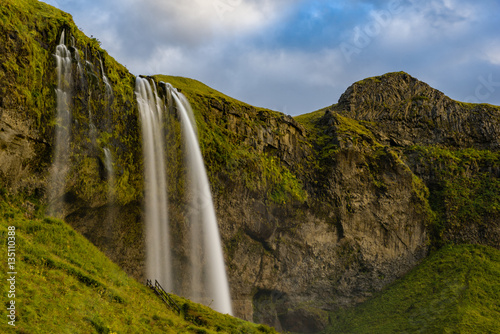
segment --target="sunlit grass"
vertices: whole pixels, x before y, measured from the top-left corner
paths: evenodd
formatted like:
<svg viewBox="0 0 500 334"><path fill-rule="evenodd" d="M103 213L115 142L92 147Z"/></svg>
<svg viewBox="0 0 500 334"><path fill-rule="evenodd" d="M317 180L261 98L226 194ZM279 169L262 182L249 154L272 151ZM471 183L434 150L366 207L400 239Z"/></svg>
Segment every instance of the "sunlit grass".
<svg viewBox="0 0 500 334"><path fill-rule="evenodd" d="M50 218L46 218L39 214L28 215L21 207L22 200L0 200L0 237L6 250L8 225L16 227L16 317L16 328L19 333L210 333L218 332L235 333L271 333L275 331L266 326L252 324L230 316L220 314L205 306L199 305L179 297L174 297L183 310L180 316L171 311L148 288L131 278L86 239L61 220ZM0 332L6 332L11 326L7 324L6 308L2 307L1 315L3 320L0 324ZM9 301L7 297L8 285L2 283L2 293L4 304ZM6 283L7 271L5 267L0 273L0 280Z"/></svg>
<svg viewBox="0 0 500 334"><path fill-rule="evenodd" d="M460 245L445 247L428 258L410 273L368 301L356 307L331 313L331 327L324 333L494 333L500 333L500 251L490 247L474 245Z"/></svg>

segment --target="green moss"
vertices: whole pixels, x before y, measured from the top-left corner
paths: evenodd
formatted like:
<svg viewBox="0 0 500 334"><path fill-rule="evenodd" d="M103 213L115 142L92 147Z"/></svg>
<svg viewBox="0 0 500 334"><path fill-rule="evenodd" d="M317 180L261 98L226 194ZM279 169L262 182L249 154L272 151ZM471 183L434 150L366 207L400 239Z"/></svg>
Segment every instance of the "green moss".
<svg viewBox="0 0 500 334"><path fill-rule="evenodd" d="M414 96L413 98L412 96L412 101L426 101L430 99L426 96Z"/></svg>
<svg viewBox="0 0 500 334"><path fill-rule="evenodd" d="M362 138L369 141L371 143L375 143L376 141L371 131L357 121L340 115L336 115L338 122L337 131L341 134L345 134L350 135L352 139Z"/></svg>
<svg viewBox="0 0 500 334"><path fill-rule="evenodd" d="M331 327L323 333L393 333L492 333L500 331L500 286L499 282L500 272L500 251L492 248L481 246L460 245L460 246L447 247L432 255L410 273L364 303L352 308L340 310L331 314Z"/></svg>
<svg viewBox="0 0 500 334"><path fill-rule="evenodd" d="M407 150L406 154L415 156L419 164L426 167L425 173L433 176L430 186L429 203L435 213L434 223L431 227L433 242L434 246L439 246L456 231L467 226L486 226L500 217L500 179L491 173L491 169L500 164L500 153L486 150L466 149L450 149L436 146L428 147L416 146Z"/></svg>
<svg viewBox="0 0 500 334"><path fill-rule="evenodd" d="M318 122L323 115L324 117L325 111L332 107L327 107L329 108L324 108L313 112L297 116L293 118L302 125L307 131L310 136L312 135L317 136L319 127L318 126Z"/></svg>

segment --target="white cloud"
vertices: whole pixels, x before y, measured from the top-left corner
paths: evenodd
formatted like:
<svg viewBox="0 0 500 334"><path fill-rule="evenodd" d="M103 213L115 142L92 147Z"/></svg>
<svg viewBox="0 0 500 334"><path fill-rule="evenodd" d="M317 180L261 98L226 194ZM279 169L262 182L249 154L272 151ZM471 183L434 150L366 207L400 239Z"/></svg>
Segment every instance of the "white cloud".
<svg viewBox="0 0 500 334"><path fill-rule="evenodd" d="M342 56L337 49L332 49L322 51L318 53L312 53L305 51L294 50L294 51L281 49L265 51L259 50L254 50L246 54L241 60L241 66L254 73L258 73L260 77L266 77L268 81L272 78L277 81L288 82L294 82L301 85L309 85L313 87L322 86L331 86L335 85L335 74L342 70Z"/></svg>
<svg viewBox="0 0 500 334"><path fill-rule="evenodd" d="M384 22L379 32L371 29L370 43L352 56L352 63L346 62L338 46L341 41L352 43L353 28L362 29L375 22L370 10L388 10L390 1L359 0L343 3L335 12L343 15L344 22L321 20L322 11L316 11L329 1L283 0L90 0L84 3L76 0L56 0L62 3L88 35L93 34L110 54L136 74L153 74L162 73L190 77L201 81L227 94L252 104L285 111L295 114L309 111L334 103L347 86L357 80L395 70L405 70L416 77L438 82L451 93L452 87L464 86L463 77L475 78L482 73L491 73L500 63L500 42L497 37L498 23L493 5L500 9L497 0L487 0L483 3L464 0L400 0L404 10L393 12L389 22ZM304 13L310 15L310 26L302 31L300 26ZM300 43L308 38L325 39L316 43ZM325 28L337 38L329 38L324 34ZM350 6L342 14L343 6ZM451 73L456 77L448 81Z"/></svg>
<svg viewBox="0 0 500 334"><path fill-rule="evenodd" d="M494 65L500 65L500 40L496 39L498 40L491 40L486 43L485 42L483 53L484 51L484 56L483 56L485 60Z"/></svg>
<svg viewBox="0 0 500 334"><path fill-rule="evenodd" d="M403 7L404 9L401 14L394 15L388 27L387 35L397 41L403 41L410 42L423 39L432 40L457 37L469 30L474 22L478 19L477 10L473 5L453 0L435 0L431 1L415 2Z"/></svg>
<svg viewBox="0 0 500 334"><path fill-rule="evenodd" d="M177 41L181 40L185 43L191 43L195 45L206 43L214 39L218 40L251 33L263 30L277 19L283 11L282 7L287 3L283 1L259 0L194 0L172 1L144 0L128 0L130 4L129 16L136 16L139 25L136 29L154 30L155 34L162 37Z"/></svg>

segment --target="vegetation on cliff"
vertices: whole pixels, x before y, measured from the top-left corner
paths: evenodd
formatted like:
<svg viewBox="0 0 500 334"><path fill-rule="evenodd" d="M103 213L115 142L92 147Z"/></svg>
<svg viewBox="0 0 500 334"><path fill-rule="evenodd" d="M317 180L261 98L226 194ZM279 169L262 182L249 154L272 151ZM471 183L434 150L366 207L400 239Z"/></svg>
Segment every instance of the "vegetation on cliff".
<svg viewBox="0 0 500 334"><path fill-rule="evenodd" d="M316 143L319 158L330 157L342 147L355 146L367 151L366 147L382 147L395 153L414 174L415 185L420 185L421 190L416 190L427 203L425 210L429 212L427 224L430 235L429 241L432 248L436 249L448 243L478 243L498 247L500 240L498 233L500 217L500 182L498 134L500 130L500 107L481 104L467 104L451 100L442 93L402 71L362 80L351 85L341 97L339 103L312 113L296 117L308 130L311 140ZM381 171L375 171L374 176Z"/></svg>
<svg viewBox="0 0 500 334"><path fill-rule="evenodd" d="M429 202L435 214L433 223L430 227L432 247L438 248L449 243L474 243L483 244L498 248L500 244L500 237L497 231L500 218L500 151L480 150L472 148L458 149L439 146L413 146L406 149L405 153L410 165L417 166L415 173L425 181L429 188Z"/></svg>
<svg viewBox="0 0 500 334"><path fill-rule="evenodd" d="M0 38L2 42L0 48L0 105L4 120L9 128L23 122L25 135L36 142L36 153L29 168L43 179L43 173L49 168L53 151L53 133L57 121L55 113L57 77L54 53L64 30L65 42L75 59L80 59L81 74L74 65L73 77L77 79L72 86L72 153L74 161L71 172L72 187L82 200L96 204L106 202L106 186L92 181L102 178L98 170L99 160L103 161L103 147L109 147L120 169L117 182L117 200L123 204L140 199L142 180L140 171L141 143L137 130L137 120L135 113L134 78L123 65L119 64L102 49L97 39L87 37L77 28L70 15L36 0L1 0L0 15ZM15 191L43 193L45 185L39 182L32 184L28 181L0 175L6 185ZM113 90L111 98L107 92L103 76L108 78Z"/></svg>
<svg viewBox="0 0 500 334"><path fill-rule="evenodd" d="M267 200L273 203L282 204L295 201L304 202L308 197L300 178L300 171L292 169L297 166L287 164L272 152L265 152L252 142L258 135L259 128L266 128L278 119L283 118L284 115L268 109L254 107L225 95L211 88L196 80L180 77L161 75L153 76L157 82L168 82L181 91L188 99L196 116L200 144L212 183L216 191L225 191L219 188L220 180L226 179L234 183L243 182L246 189L252 192L265 194ZM280 137L286 135L277 126L271 135Z"/></svg>

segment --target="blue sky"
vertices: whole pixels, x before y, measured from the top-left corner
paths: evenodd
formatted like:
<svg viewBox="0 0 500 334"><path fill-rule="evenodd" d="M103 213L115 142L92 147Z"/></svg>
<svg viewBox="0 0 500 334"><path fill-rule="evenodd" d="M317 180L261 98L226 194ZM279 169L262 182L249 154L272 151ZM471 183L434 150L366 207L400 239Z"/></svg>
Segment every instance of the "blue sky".
<svg viewBox="0 0 500 334"><path fill-rule="evenodd" d="M310 112L335 103L349 85L364 78L402 70L440 90L453 99L470 102L482 102L500 105L500 0L467 1L463 0L354 0L350 1L298 0L46 0L44 1L72 14L76 23L88 36L92 35L101 41L103 47L134 74L166 74L183 76L197 79L226 94L259 107L265 107L294 115Z"/></svg>

